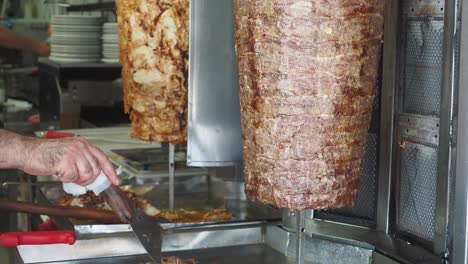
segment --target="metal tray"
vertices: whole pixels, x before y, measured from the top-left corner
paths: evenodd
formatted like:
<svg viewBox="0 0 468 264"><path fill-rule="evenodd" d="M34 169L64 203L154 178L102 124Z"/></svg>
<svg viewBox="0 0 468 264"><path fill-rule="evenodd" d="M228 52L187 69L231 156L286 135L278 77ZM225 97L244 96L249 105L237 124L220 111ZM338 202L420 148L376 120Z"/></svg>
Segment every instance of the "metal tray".
<svg viewBox="0 0 468 264"><path fill-rule="evenodd" d="M169 152L167 144L162 143L160 147L144 148L113 148L107 153L110 159L117 167L121 167L125 173L127 178L135 178L140 180L140 183L146 181L153 182L157 182L169 177ZM175 177L186 176L200 176L209 175L210 171L206 168L187 167L186 162L185 145L176 145L175 162Z"/></svg>
<svg viewBox="0 0 468 264"><path fill-rule="evenodd" d="M243 183L235 182L225 182L214 177L202 176L195 176L191 177L176 178L175 187L175 209L200 210L207 210L217 208L224 206L234 217L226 223L250 222L255 221L276 221L281 219L281 210L262 204L248 201L245 196ZM168 183L158 184L130 185L137 195L162 210L168 209ZM39 187L38 199L51 204L56 205L59 198L65 195L61 184L56 185L46 185ZM81 225L97 224L95 222L75 219L54 218L58 223L61 228L71 228ZM180 226L192 226L196 224L209 224L207 223L185 223L183 224L168 224L164 227L170 228Z"/></svg>

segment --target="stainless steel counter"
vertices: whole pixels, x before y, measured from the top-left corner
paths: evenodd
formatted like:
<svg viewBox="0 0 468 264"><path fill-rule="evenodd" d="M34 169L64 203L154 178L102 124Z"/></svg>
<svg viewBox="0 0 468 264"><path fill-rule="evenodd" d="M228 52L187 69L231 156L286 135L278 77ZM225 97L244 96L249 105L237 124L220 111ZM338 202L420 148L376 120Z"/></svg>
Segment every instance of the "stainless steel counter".
<svg viewBox="0 0 468 264"><path fill-rule="evenodd" d="M295 239L294 235L279 227L264 223L256 226L239 226L232 229L223 229L223 226L212 227L207 230L165 234L163 240L163 254L167 256L176 256L184 258L193 258L200 264L269 263L276 263L281 264L294 263L294 257ZM127 264L144 263L148 260L144 254L144 248L137 242L135 237L102 238L78 241L76 245L23 246L18 248L17 253L21 263L117 263ZM315 238L308 234L306 241L306 263L332 264L368 264L372 263L373 248L359 246L354 244L337 243Z"/></svg>
<svg viewBox="0 0 468 264"><path fill-rule="evenodd" d="M294 263L292 259L288 259L287 257L267 246L259 244L260 245L252 245L238 246L210 249L203 249L177 252L173 254L164 254L167 256L176 256L185 259L196 259L197 263L224 264L270 264L277 263L279 264ZM149 258L145 255L137 255L133 256L119 257L96 259L68 261L53 262L56 264L127 264L145 263L149 262Z"/></svg>

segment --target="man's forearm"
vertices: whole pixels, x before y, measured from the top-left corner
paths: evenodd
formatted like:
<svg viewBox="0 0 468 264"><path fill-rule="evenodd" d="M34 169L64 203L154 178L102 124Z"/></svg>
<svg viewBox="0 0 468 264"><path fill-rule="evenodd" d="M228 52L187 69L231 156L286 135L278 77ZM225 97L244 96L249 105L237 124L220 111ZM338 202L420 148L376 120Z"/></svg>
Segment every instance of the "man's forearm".
<svg viewBox="0 0 468 264"><path fill-rule="evenodd" d="M16 134L2 129L0 129L0 168L4 169L7 168L13 168L20 169L26 158L28 151L27 149L33 145L33 139Z"/></svg>
<svg viewBox="0 0 468 264"><path fill-rule="evenodd" d="M16 49L21 50L26 50L31 51L36 53L40 53L41 45L42 42L34 39L23 36L20 35L4 27L0 26L0 46L8 48Z"/></svg>
<svg viewBox="0 0 468 264"><path fill-rule="evenodd" d="M115 170L112 164L107 157L101 150L84 139L79 137L74 138L54 139L40 139L24 136L0 129L0 169L19 169L28 174L37 176L46 175L57 175L62 182L74 182L84 186L90 184L100 175L101 171L105 174L114 185L119 185L119 180Z"/></svg>

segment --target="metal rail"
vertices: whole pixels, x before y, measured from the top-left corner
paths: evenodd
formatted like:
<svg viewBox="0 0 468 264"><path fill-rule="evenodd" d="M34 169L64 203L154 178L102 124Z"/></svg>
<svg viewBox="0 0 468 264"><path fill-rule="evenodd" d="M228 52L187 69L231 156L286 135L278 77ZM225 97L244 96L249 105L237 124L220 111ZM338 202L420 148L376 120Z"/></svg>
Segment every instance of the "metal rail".
<svg viewBox="0 0 468 264"><path fill-rule="evenodd" d="M175 180L174 182L175 172L175 145L171 143L169 146L169 209L170 211L174 211L175 207L174 194L174 186Z"/></svg>
<svg viewBox="0 0 468 264"><path fill-rule="evenodd" d="M305 211L298 211L296 214L296 222L297 220L296 229L297 240L296 249L296 264L304 264L304 260L305 242Z"/></svg>

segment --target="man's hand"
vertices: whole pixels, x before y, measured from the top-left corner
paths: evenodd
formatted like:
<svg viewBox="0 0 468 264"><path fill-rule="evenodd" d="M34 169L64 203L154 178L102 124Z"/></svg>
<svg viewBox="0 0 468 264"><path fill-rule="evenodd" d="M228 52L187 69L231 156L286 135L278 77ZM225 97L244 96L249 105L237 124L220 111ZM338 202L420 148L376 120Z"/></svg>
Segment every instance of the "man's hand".
<svg viewBox="0 0 468 264"><path fill-rule="evenodd" d="M35 139L28 139L29 144L25 144L25 152L20 169L29 174L36 175L57 175L62 182L74 182L84 186L92 183L102 170L108 177L112 184L118 185L119 181L114 168L104 153L99 149L91 144L83 138L78 137L74 138L56 139L51 140Z"/></svg>

